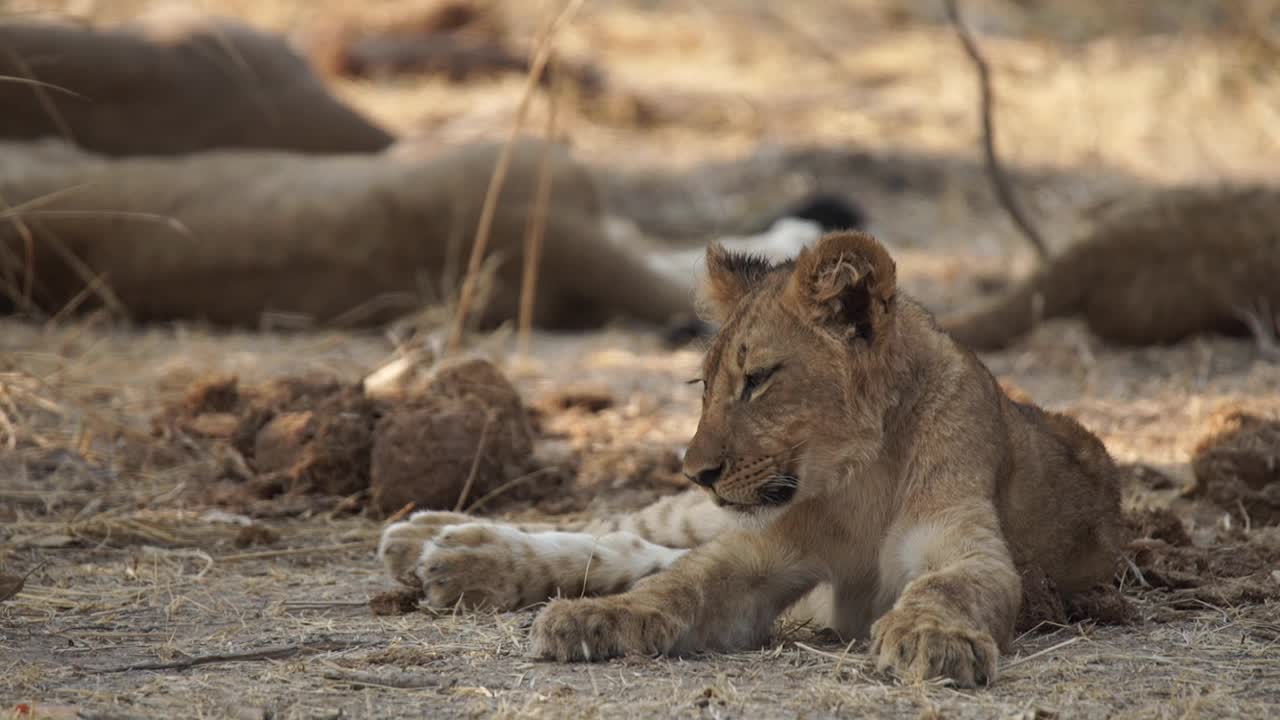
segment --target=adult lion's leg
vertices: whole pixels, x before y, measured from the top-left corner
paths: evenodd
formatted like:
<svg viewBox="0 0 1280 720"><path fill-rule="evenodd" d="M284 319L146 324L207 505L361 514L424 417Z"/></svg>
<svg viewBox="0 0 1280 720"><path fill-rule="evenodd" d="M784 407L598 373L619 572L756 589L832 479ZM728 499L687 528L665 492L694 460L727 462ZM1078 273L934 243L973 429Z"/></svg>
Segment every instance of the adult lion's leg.
<svg viewBox="0 0 1280 720"><path fill-rule="evenodd" d="M603 236L602 224L594 219L567 215L560 217L548 217L542 265L550 283L552 277L564 295L578 301L573 308L564 308L580 314L589 305L593 315L604 317L629 317L660 325L679 319L692 318L695 314L693 276L682 281L657 271L638 253ZM545 318L544 324L550 326L574 325L567 318Z"/></svg>
<svg viewBox="0 0 1280 720"><path fill-rule="evenodd" d="M930 513L909 512L892 528L882 552L880 580L883 592L899 592L892 608L872 626L873 653L880 668L894 671L911 682L945 677L966 688L989 683L995 678L998 649L1009 642L1021 599L1021 583L1000 530L996 511L987 502Z"/></svg>
<svg viewBox="0 0 1280 720"><path fill-rule="evenodd" d="M552 601L537 618L532 631L534 655L561 661L599 660L628 653L679 653L747 647L765 642L778 615L823 579L817 567L789 549L775 537L743 531L731 531L690 552L666 571L646 578L626 593L609 597Z"/></svg>

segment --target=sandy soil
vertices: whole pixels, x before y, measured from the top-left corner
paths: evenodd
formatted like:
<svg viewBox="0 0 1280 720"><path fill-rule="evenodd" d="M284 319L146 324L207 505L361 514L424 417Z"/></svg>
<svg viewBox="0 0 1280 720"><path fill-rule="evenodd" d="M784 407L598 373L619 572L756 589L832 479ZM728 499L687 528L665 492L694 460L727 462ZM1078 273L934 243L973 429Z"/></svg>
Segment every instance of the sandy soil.
<svg viewBox="0 0 1280 720"><path fill-rule="evenodd" d="M1280 713L1280 574L1261 598L1230 601L1125 581L1141 621L1119 628L1089 622L1043 628L1019 640L996 686L979 692L901 685L873 671L862 646L846 647L808 629L787 628L763 651L685 659L632 658L592 666L560 666L525 659L532 613L371 615L368 600L391 587L372 554L381 521L359 512L361 497L281 501L272 507L213 507L200 483L230 462L204 445L158 436L152 421L208 373L232 373L249 382L316 372L355 382L395 349L386 336L331 331L284 335L217 332L198 327L130 328L104 315L45 323L0 318L0 572L31 573L22 592L0 604L0 718L26 703L50 717L835 717L1269 717ZM765 2L590 2L563 39L565 54L594 60L627 89L684 93L708 113L653 128L605 122L572 111L565 132L580 153L615 171L606 181L616 210L656 233L695 235L718 222L814 188L839 190L860 202L897 257L902 286L937 310L973 301L1031 266L1032 258L990 196L977 154L973 79L936 6L926 2L797 3L780 18ZM1248 22L1187 3L1185 11L1107 11L1104 3L1080 3L1076 12L992 0L966 4L999 80L1001 141L1019 187L1056 248L1075 238L1078 210L1111 192L1188 181L1277 179L1280 78L1274 70L1274 3L1240 3ZM1193 450L1225 407L1280 419L1280 366L1264 363L1250 341L1201 337L1175 346L1132 350L1107 347L1074 321L1058 321L985 360L996 374L1050 408L1072 413L1102 437L1118 460L1154 467L1124 488L1128 507L1173 507L1197 547L1276 547L1280 531L1183 494ZM641 455L679 450L697 423L698 391L684 384L697 368L699 350L665 351L649 330L619 327L578 336L535 335L531 361L515 363L509 334L482 341L531 403L572 385L605 388L615 403L597 414L562 413L544 425L585 452ZM521 89L518 77L459 86L432 79L338 83L342 94L390 126L445 141L505 134ZM302 35L328 3L217 0L203 5ZM673 487L622 469L617 478L595 479L593 513L625 508ZM52 9L95 17L126 17L149 3L5 3L0 10ZM526 41L538 21L533 4L512 14L513 35ZM264 536L244 536L248 514ZM512 507L522 518L542 512L537 506Z"/></svg>

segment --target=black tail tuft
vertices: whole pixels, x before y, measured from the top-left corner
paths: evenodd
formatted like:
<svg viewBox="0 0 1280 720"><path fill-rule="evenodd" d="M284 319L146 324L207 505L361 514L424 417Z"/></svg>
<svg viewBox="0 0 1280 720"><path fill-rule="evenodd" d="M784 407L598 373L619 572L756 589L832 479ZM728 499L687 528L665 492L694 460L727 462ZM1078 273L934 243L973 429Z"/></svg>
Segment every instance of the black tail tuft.
<svg viewBox="0 0 1280 720"><path fill-rule="evenodd" d="M855 203L837 195L829 193L816 193L805 198L779 214L777 219L788 217L809 221L819 224L824 232L857 229L863 229L866 224L866 215L862 208Z"/></svg>

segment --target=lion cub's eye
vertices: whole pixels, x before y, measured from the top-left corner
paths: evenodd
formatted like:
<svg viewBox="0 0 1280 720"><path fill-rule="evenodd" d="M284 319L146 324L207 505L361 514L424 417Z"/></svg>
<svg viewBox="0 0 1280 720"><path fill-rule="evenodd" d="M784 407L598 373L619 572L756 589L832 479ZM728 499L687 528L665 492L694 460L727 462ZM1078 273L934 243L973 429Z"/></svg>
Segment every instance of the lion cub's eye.
<svg viewBox="0 0 1280 720"><path fill-rule="evenodd" d="M742 391L741 400L745 401L749 400L760 387L771 378L774 373L781 367L781 363L773 366L756 370L749 373L745 377Z"/></svg>

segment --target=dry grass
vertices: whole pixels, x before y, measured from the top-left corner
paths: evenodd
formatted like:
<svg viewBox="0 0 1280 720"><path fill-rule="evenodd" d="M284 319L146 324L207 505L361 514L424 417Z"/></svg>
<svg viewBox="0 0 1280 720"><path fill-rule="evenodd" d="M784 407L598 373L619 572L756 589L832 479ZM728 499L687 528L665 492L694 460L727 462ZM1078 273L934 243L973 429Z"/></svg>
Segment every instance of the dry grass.
<svg viewBox="0 0 1280 720"><path fill-rule="evenodd" d="M506 141L498 158L484 200L459 298L458 306L446 344L446 352L455 352L460 349L481 269L486 257L486 251L499 196L506 178L514 146L525 126L525 121L534 93L553 54L556 33L573 18L582 5L582 0L568 0L548 22L538 40L524 89ZM545 168L549 159L544 156L542 176L548 176Z"/></svg>
<svg viewBox="0 0 1280 720"><path fill-rule="evenodd" d="M198 479L225 460L193 447L172 447L151 434L150 419L205 373L237 373L248 382L318 372L355 382L394 350L388 339L333 330L291 335L211 332L199 327L129 329L95 315L37 325L0 319L0 570L24 572L44 562L18 596L0 606L0 718L18 701L80 707L91 715L154 717L670 716L767 717L870 715L892 717L1265 717L1280 714L1280 609L1273 603L1222 608L1146 590L1131 593L1146 622L1131 628L1072 625L1020 638L996 686L981 692L897 685L871 668L863 646L846 647L804 628L788 628L763 651L680 660L632 658L594 666L559 666L525 659L531 613L371 616L365 603L387 587L371 551L380 524L329 505L259 522L280 534L273 546L236 547L240 525L200 503ZM936 308L964 301L1031 259L984 189L971 69L934 2L799 2L782 10L792 31L769 26L755 2L662 3L662 14L633 3L594 0L556 42L559 54L596 59L619 87L650 94L664 88L697 113L652 128L600 123L567 103L559 109L579 153L614 168L703 169L648 196L634 177L614 180L614 200L650 211L694 206L732 215L818 185L854 194L869 210L875 231L893 243L903 286ZM1002 152L1053 247L1071 239L1073 209L1104 192L1135 185L1229 178L1275 178L1280 80L1254 59L1274 26L1254 22L1259 39L1247 43L1197 14L1209 2L1182 3L1188 21L1178 26L1167 7L1081 2L1065 23L1060 3L964 2L995 76ZM1250 342L1205 337L1163 349L1107 348L1073 322L1053 322L988 361L993 371L1053 409L1069 411L1101 435L1117 458L1159 466L1178 480L1208 420L1224 404L1280 415L1280 367L1260 362ZM646 334L613 329L574 338L534 333L517 385L531 399L571 384L603 385L616 402L596 415L553 417L547 429L601 453L681 448L695 425L699 392L683 383L697 368L697 351L665 352ZM443 141L507 135L526 88L521 79L454 86L431 80L340 84L342 94L398 130L426 132ZM287 0L209 0L205 6L278 28L299 29L334 5ZM1224 534L1222 510L1179 499L1176 484L1166 488L1126 487L1127 503L1175 506L1200 543ZM102 18L129 16L151 2L8 2L4 12L51 10ZM819 172L756 150L776 144L824 145ZM533 38L541 19L512 3L513 33ZM602 485L598 511L622 505L634 488ZM184 663L223 659L182 669L105 672L136 664ZM498 336L491 346L505 356L511 338ZM271 659L227 659L268 649ZM870 149L858 163L839 152ZM423 325L439 324L438 310L423 314ZM1187 32L1144 32L1171 24ZM526 123L545 122L535 105Z"/></svg>
<svg viewBox="0 0 1280 720"><path fill-rule="evenodd" d="M8 514L0 531L0 564L17 571L47 560L18 597L0 606L0 656L6 657L0 695L149 717L166 716L180 707L209 716L335 717L339 709L348 716L436 716L771 716L863 714L912 718L933 710L949 717L1009 716L1038 709L1078 717L1180 717L1192 711L1215 717L1261 717L1277 710L1266 688L1280 678L1274 653L1280 617L1273 606L1214 607L1195 602L1174 607L1167 595L1149 590L1133 595L1147 623L1127 628L1074 625L1020 639L999 683L987 691L962 693L941 686L903 687L873 670L863 645L845 647L802 627L783 631L778 642L761 651L690 659L627 659L597 666L559 666L525 659L531 611L507 614L423 613L373 618L365 603L388 586L371 554L379 523L339 513L263 522L282 537L270 548L236 548L237 526L185 499L183 466L131 471L92 451L89 455L119 474L115 480L96 479L91 472L41 478L32 463L0 487ZM1247 341L1212 340L1170 350L1120 352L1101 346L1072 323L1044 327L1019 349L987 358L1000 374L1055 408L1072 410L1099 432L1120 457L1183 468L1207 418L1221 402L1241 403L1273 415L1280 412L1280 399L1261 390L1278 386L1280 368L1253 363ZM19 426L50 447L67 447L88 410L125 428L150 416L151 404L98 408L83 388L109 378L125 398L144 388L169 398L173 357L201 363L179 374L234 370L261 378L295 371L295 358L309 356L311 366L355 378L389 347L378 338L224 336L36 328L5 322L6 348L58 348L92 332L94 349L51 372L44 352L6 355L42 377L44 420L28 405ZM593 383L608 388L616 404L596 415L556 419L550 430L581 434L602 451L641 446L677 447L692 429L698 394L679 381L695 369L697 352L661 353L644 334L617 333L573 338L533 335L533 356L543 362L518 381L531 399L570 384ZM1200 531L1213 530L1221 517L1204 507L1186 517ZM1129 501L1163 502L1177 493L1128 488ZM189 664L193 667L105 672L133 665ZM283 650L288 657L242 659L239 655Z"/></svg>

